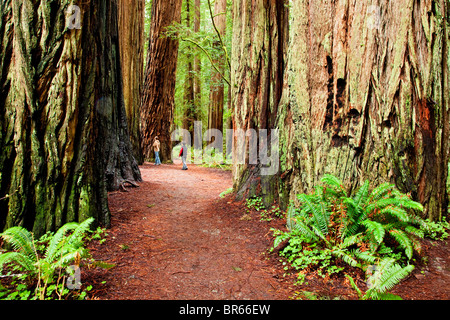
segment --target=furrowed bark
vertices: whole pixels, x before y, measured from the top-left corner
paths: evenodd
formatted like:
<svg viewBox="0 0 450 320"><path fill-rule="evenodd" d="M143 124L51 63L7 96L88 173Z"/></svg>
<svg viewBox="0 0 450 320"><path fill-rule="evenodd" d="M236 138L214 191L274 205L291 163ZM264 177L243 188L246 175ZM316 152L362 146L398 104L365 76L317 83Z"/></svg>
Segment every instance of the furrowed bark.
<svg viewBox="0 0 450 320"><path fill-rule="evenodd" d="M351 191L368 178L374 186L386 181L396 184L400 190L411 193L412 197L425 205L424 216L437 220L447 215L448 197L445 187L449 157L449 58L448 3L444 1L427 1L409 0L393 1L381 0L370 3L361 1L352 3L345 0L330 2L301 0L290 3L290 36L288 61L281 100L278 105L276 126L280 131L280 174L278 194L284 206L299 193L309 192L325 173L334 174L344 180ZM244 67L247 62L243 61L236 73L235 83L241 86L234 91L236 125L247 126L246 119L253 119L256 128L266 128L256 120L271 109L260 99L254 102L258 92L255 85L270 69L268 64L254 63ZM259 36L247 36L258 32L266 19L263 15L257 16L255 8L258 2L253 2L253 7L234 7L253 16L252 24L237 26L243 33L242 42L234 44L233 58L235 62L244 48L257 48ZM235 184L240 185L252 175L247 166L235 166ZM265 44L264 48L276 48ZM260 52L252 50L252 54Z"/></svg>
<svg viewBox="0 0 450 320"><path fill-rule="evenodd" d="M141 146L146 160L154 158L152 145L154 137L158 136L161 142L161 152L160 156L162 161L170 161L172 149L171 132L173 123L174 105L175 86L177 65L178 49L178 40L169 38L164 36L165 29L174 23L180 23L181 17L181 0L154 0L152 4L152 18L147 61L148 61L145 73L145 79L140 111L141 115Z"/></svg>
<svg viewBox="0 0 450 320"><path fill-rule="evenodd" d="M140 149L140 114L139 110L140 106L142 86L144 79L144 37L145 4L145 0L119 0L119 13L118 17L119 21L120 50L122 65L125 111L127 115L128 127L133 148L133 155L140 163L143 162L142 153Z"/></svg>
<svg viewBox="0 0 450 320"><path fill-rule="evenodd" d="M107 200L107 190L117 189L124 180L138 181L140 177L139 169L132 155L123 103L117 29L117 9L114 2L104 0L80 4L80 29L69 29L67 22L76 11L66 13L73 1L53 0L44 1L14 0L2 0L0 14L0 90L2 98L0 102L0 196L9 195L7 199L0 202L0 229L20 225L34 231L37 236L72 221L82 221L89 217L95 217L98 223L107 226L111 223Z"/></svg>
<svg viewBox="0 0 450 320"><path fill-rule="evenodd" d="M284 1L271 1L265 0L253 1L242 0L234 2L233 13L234 18L231 78L232 102L234 109L233 130L266 129L270 130L276 128L276 119L279 102L281 98L286 56L287 25L288 9ZM272 176L260 176L261 164L255 165L249 165L249 156L248 152L245 156L245 164L234 164L233 169L234 188L238 191L238 197L250 197L262 195L265 203L269 204L278 198L278 175ZM233 144L233 159L237 159L237 150L239 135L235 134ZM245 150L249 150L249 142L247 138Z"/></svg>

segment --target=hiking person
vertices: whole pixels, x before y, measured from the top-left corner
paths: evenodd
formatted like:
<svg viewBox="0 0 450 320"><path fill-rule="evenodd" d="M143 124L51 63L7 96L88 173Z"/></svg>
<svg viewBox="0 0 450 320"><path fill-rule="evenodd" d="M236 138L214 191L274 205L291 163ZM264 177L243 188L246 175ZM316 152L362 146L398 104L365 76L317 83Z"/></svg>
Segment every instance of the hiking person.
<svg viewBox="0 0 450 320"><path fill-rule="evenodd" d="M182 158L183 166L182 170L188 170L187 163L186 165L187 159L187 154L188 150L185 142L182 143L182 148L181 148L179 156Z"/></svg>
<svg viewBox="0 0 450 320"><path fill-rule="evenodd" d="M155 165L161 165L161 161L159 156L160 148L160 142L158 138L158 136L156 136L154 140L153 146L155 154Z"/></svg>

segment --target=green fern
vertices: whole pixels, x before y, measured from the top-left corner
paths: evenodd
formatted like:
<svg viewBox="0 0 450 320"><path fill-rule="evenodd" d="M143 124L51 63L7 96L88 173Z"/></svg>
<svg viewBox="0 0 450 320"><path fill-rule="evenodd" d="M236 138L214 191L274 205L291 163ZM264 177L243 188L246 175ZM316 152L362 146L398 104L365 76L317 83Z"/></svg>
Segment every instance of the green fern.
<svg viewBox="0 0 450 320"><path fill-rule="evenodd" d="M380 223L375 221L369 220L364 220L362 224L367 228L367 232L371 235L372 235L374 240L375 240L375 245L377 246L381 244L383 242L385 234L385 230L384 226Z"/></svg>
<svg viewBox="0 0 450 320"><path fill-rule="evenodd" d="M94 219L90 218L82 223L69 223L60 228L51 238L46 251L44 257L40 257L39 253L36 248L36 243L32 233L21 227L14 227L7 230L0 235L6 243L10 244L14 250L13 252L7 252L0 255L0 271L5 264L13 263L23 268L30 278L35 279L40 283L44 283L44 291L40 289L39 295L43 295L47 284L51 283L56 269L67 267L76 259L84 255L85 251L83 244L83 237L88 230ZM69 231L72 234L68 235Z"/></svg>
<svg viewBox="0 0 450 320"><path fill-rule="evenodd" d="M325 174L323 178L321 179L322 183L326 184L330 186L335 190L340 193L344 194L346 193L341 180L334 176L329 174Z"/></svg>
<svg viewBox="0 0 450 320"><path fill-rule="evenodd" d="M413 247L412 242L408 236L408 234L398 229L393 229L389 231L389 233L399 244L405 251L406 256L410 259L412 258L413 252Z"/></svg>
<svg viewBox="0 0 450 320"><path fill-rule="evenodd" d="M368 278L368 282L371 286L362 299L382 299L386 296L386 292L390 290L402 280L408 276L414 269L413 265L402 267L399 264L395 263L395 259L390 258L386 258L381 261L377 266L376 271Z"/></svg>
<svg viewBox="0 0 450 320"><path fill-rule="evenodd" d="M317 261L326 260L325 264L330 264L329 259L340 260L351 266L364 269L387 257L402 259L401 255L404 254L408 260L412 259L413 253L420 250L420 244L415 238L424 236L427 224L414 213L423 211L423 206L406 195L397 190L393 184L385 183L377 187L370 192L370 184L367 180L352 195L346 193L342 182L337 178L331 175L325 175L322 180L322 185L316 186L311 194L304 194L296 195L301 205L297 208L292 202L288 209L287 219L288 233L283 235L284 240L289 239L290 250L284 251L289 261L301 261L302 268L308 265L305 261L310 261L310 266L317 265ZM396 278L401 272L393 274L393 278L383 279L396 270L397 266L385 262L381 269L387 269L377 275L381 277L381 285L371 291L376 297L381 298L385 288L389 288ZM303 255L311 255L311 252L322 252L319 256L307 258ZM302 249L302 246L310 246L310 251ZM328 257L322 253L329 252Z"/></svg>

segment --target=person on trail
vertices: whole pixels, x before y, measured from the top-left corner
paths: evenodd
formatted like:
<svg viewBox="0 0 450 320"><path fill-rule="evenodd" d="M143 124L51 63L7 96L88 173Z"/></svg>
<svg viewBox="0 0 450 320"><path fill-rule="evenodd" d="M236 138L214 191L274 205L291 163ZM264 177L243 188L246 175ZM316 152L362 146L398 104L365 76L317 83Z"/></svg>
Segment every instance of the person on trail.
<svg viewBox="0 0 450 320"><path fill-rule="evenodd" d="M182 148L181 148L179 156L182 158L183 166L182 170L188 170L187 163L186 165L187 159L187 154L188 150L185 142L182 143Z"/></svg>
<svg viewBox="0 0 450 320"><path fill-rule="evenodd" d="M161 161L159 156L160 148L160 142L158 138L159 137L155 137L153 145L154 150L155 154L155 165L161 165Z"/></svg>

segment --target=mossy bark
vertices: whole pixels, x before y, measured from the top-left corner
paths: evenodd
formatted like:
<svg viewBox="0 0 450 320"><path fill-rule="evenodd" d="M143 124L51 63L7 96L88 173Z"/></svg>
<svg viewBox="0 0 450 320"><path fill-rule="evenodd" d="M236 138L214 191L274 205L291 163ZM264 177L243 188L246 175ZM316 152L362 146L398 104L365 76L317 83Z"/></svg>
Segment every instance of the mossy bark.
<svg viewBox="0 0 450 320"><path fill-rule="evenodd" d="M234 1L233 14L233 42L231 68L231 80L232 102L234 108L233 125L234 130L265 129L275 129L279 103L281 99L286 61L286 56L288 33L288 8L285 1L276 1L260 0L256 1L240 0ZM234 186L240 197L250 197L264 194L264 200L267 204L278 198L278 174L274 177L260 177L261 163L250 165L248 152L245 156L245 164L234 164L233 169ZM234 135L233 159L237 159L237 150L239 135ZM247 140L245 149L249 150L249 141Z"/></svg>
<svg viewBox="0 0 450 320"><path fill-rule="evenodd" d="M448 199L444 184L448 175L449 145L449 29L448 2L408 0L395 1L381 0L373 3L342 0L331 2L298 0L290 2L288 60L284 75L282 98L273 104L265 104L258 100L250 107L239 96L254 97L258 91L257 78L269 70L270 63L263 64L263 72L253 66L248 70L241 68L237 71L234 96L236 123L245 127L245 123L277 109L276 126L280 133L280 176L272 178L278 181L279 189L272 192L284 205L295 198L295 194L310 191L326 172L334 174L344 180L350 190L367 178L375 185L387 181L394 183L404 192L408 192L425 206L425 216L437 220L447 213ZM254 33L267 22L267 15L253 15L252 25L240 25L243 41L234 43L233 62L241 67L244 63L237 62L239 50L256 47L258 41L245 35ZM241 185L248 176L248 166L235 165L235 185ZM262 122L254 121L256 128L272 128ZM277 47L269 44L264 46L268 52ZM265 1L266 14L271 1ZM240 81L242 76L250 77L249 81ZM243 8L250 17L249 8Z"/></svg>
<svg viewBox="0 0 450 320"><path fill-rule="evenodd" d="M0 137L0 197L9 196L0 202L0 229L20 225L32 230L38 235L57 228L69 221L81 221L89 217L95 217L98 223L107 226L111 223L107 200L107 190L117 189L124 180L136 181L140 179L139 169L132 155L123 102L117 28L117 8L115 2L104 0L80 4L80 29L70 29L67 20L74 12L66 13L70 6L79 3L67 0L2 0L0 4Z"/></svg>

